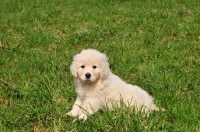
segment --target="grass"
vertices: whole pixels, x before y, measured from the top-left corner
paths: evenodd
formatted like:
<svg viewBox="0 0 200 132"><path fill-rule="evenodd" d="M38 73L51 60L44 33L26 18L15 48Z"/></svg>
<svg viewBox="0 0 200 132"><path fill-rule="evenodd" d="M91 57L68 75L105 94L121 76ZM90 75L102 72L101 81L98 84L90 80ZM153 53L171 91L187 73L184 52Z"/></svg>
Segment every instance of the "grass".
<svg viewBox="0 0 200 132"><path fill-rule="evenodd" d="M199 10L200 4L199 0L173 0L169 1L161 0L101 0L97 1L87 0L84 1L80 0L37 0L33 1L29 0L0 0L0 79L3 79L0 83L0 131L4 132L23 131L32 131L36 132L41 131L78 131L82 132L95 131L148 131L153 132L161 131L165 132L169 131L178 132L200 132L200 116L199 112L200 108L200 32L200 14ZM86 48L93 48L107 54L112 71L128 83L139 85L154 97L155 101L158 106L166 109L166 112L154 112L147 118L135 113L127 108L119 108L112 112L107 110L97 113L90 117L86 122L76 120L65 115L73 105L76 96L74 90L73 78L69 70L72 58L77 53Z"/></svg>

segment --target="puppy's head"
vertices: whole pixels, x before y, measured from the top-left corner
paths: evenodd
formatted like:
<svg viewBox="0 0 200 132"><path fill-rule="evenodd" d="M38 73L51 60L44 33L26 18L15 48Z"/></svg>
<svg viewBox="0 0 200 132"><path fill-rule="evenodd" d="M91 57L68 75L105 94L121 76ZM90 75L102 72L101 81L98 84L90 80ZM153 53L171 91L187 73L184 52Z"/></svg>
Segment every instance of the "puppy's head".
<svg viewBox="0 0 200 132"><path fill-rule="evenodd" d="M72 74L75 78L78 78L81 82L86 83L94 83L100 80L101 79L105 79L108 75L110 72L110 71L107 59L105 54L103 54L98 51L92 49L88 49L86 50L82 50L81 53L74 56L73 61L70 67L70 70Z"/></svg>

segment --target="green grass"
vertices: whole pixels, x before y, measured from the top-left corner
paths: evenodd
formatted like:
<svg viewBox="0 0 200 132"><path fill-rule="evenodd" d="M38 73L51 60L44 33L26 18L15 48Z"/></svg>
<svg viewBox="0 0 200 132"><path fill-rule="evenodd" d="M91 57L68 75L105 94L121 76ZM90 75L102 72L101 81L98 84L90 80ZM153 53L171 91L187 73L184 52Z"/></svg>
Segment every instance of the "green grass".
<svg viewBox="0 0 200 132"><path fill-rule="evenodd" d="M166 132L170 131L177 132L200 132L200 18L200 0L194 0L101 0L97 1L89 0L16 0L0 0L0 78L7 83L12 85L15 89L0 81L0 131L4 132L23 131L43 131L77 131L81 132L96 131L114 131L118 132L131 131L146 131L153 132L161 131ZM74 89L73 78L69 70L72 58L75 54L86 48L93 48L107 54L112 71L126 81L126 82L140 86L153 96L157 105L167 110L164 112L154 112L148 118L142 116L127 108L119 108L112 112L106 110L95 114L86 121L79 121L65 115L71 108L76 97Z"/></svg>

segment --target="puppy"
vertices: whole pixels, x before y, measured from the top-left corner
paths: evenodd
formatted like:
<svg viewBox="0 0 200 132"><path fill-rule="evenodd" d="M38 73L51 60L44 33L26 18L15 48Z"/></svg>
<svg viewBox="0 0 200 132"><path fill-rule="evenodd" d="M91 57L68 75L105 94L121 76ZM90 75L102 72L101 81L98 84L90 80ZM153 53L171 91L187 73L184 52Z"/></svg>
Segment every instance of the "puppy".
<svg viewBox="0 0 200 132"><path fill-rule="evenodd" d="M141 111L147 114L152 110L159 110L154 103L152 97L145 91L140 88L140 87L125 83L117 76L113 74L110 70L106 55L101 53L98 51L91 49L83 50L82 49L81 53L74 56L73 61L70 67L71 72L74 77L75 87L77 95L76 100L71 111L67 113L70 116L76 117L77 115L79 119L87 120L87 115L90 115L104 107L106 107L112 111L114 106L120 107L121 101L127 106L135 108L136 111Z"/></svg>

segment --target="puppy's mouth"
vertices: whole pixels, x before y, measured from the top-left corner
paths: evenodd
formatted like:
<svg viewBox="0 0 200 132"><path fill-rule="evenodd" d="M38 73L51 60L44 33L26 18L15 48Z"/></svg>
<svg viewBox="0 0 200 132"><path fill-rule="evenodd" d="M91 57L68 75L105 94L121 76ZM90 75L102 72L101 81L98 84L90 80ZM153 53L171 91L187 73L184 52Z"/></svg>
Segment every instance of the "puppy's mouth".
<svg viewBox="0 0 200 132"><path fill-rule="evenodd" d="M94 84L95 82L96 81L90 78L83 78L85 79L81 78L83 79L79 78L82 83L85 84Z"/></svg>
<svg viewBox="0 0 200 132"><path fill-rule="evenodd" d="M83 82L89 84L93 83L94 82L90 79L85 78L87 79L83 80Z"/></svg>

